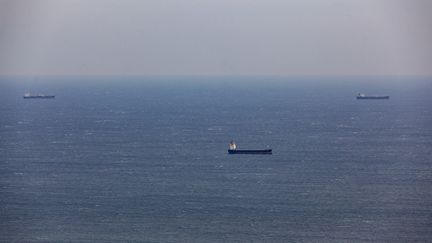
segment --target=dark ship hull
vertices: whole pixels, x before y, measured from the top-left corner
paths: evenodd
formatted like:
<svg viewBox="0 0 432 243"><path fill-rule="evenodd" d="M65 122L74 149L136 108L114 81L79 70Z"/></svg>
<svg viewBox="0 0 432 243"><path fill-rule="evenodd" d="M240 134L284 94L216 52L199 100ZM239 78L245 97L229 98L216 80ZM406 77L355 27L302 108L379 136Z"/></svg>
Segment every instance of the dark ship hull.
<svg viewBox="0 0 432 243"><path fill-rule="evenodd" d="M231 154L272 154L272 149L256 150L240 150L234 149L236 150L230 150L229 148L228 153Z"/></svg>
<svg viewBox="0 0 432 243"><path fill-rule="evenodd" d="M24 99L52 99L56 97L53 95L35 95L33 96L23 96Z"/></svg>
<svg viewBox="0 0 432 243"><path fill-rule="evenodd" d="M391 97L389 96L357 96L357 99L388 99Z"/></svg>

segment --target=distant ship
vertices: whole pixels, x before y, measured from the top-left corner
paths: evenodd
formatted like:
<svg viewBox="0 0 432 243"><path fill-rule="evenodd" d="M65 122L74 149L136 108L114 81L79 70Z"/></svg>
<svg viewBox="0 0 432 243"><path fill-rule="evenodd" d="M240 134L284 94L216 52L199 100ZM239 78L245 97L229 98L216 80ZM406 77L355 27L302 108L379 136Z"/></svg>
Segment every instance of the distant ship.
<svg viewBox="0 0 432 243"><path fill-rule="evenodd" d="M237 149L237 147L234 141L231 141L229 145L228 153L231 154L272 154L272 149L256 150L241 150Z"/></svg>
<svg viewBox="0 0 432 243"><path fill-rule="evenodd" d="M33 95L29 93L25 93L23 97L25 99L51 99L55 98L55 95L47 95L41 94Z"/></svg>
<svg viewBox="0 0 432 243"><path fill-rule="evenodd" d="M389 96L377 96L379 95L368 96L362 93L359 93L356 98L359 99L388 99L391 97Z"/></svg>

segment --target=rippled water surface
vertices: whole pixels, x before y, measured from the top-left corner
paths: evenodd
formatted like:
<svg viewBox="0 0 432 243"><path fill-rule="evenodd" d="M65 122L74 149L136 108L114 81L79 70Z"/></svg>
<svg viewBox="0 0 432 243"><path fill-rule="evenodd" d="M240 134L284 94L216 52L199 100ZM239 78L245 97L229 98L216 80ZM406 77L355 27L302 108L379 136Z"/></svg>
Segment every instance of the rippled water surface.
<svg viewBox="0 0 432 243"><path fill-rule="evenodd" d="M290 241L321 242L346 242L379 241L397 242L432 241L432 80L387 79L383 80L328 80L268 78L132 78L50 78L32 79L2 78L0 85L0 242L25 241L49 242L72 241L104 242L133 241L168 242L285 242ZM227 144L233 138L241 149L272 147L274 155L227 155ZM21 98L26 91L56 94L56 99L30 100ZM357 92L391 95L389 100L355 100Z"/></svg>

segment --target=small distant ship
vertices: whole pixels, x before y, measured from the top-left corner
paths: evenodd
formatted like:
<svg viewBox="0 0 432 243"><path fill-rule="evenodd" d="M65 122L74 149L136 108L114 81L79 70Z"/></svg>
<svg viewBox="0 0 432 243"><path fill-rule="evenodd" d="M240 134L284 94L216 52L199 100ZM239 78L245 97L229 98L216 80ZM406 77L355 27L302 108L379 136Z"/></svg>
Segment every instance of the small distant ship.
<svg viewBox="0 0 432 243"><path fill-rule="evenodd" d="M228 153L231 154L272 154L272 149L254 150L241 150L237 149L237 146L234 141L231 141L229 145Z"/></svg>
<svg viewBox="0 0 432 243"><path fill-rule="evenodd" d="M371 96L363 94L364 93L359 93L356 98L359 99L388 99L391 97L389 96L383 96L375 95Z"/></svg>
<svg viewBox="0 0 432 243"><path fill-rule="evenodd" d="M23 97L25 99L51 99L55 98L55 95L48 95L40 94L34 95L30 93L25 93Z"/></svg>

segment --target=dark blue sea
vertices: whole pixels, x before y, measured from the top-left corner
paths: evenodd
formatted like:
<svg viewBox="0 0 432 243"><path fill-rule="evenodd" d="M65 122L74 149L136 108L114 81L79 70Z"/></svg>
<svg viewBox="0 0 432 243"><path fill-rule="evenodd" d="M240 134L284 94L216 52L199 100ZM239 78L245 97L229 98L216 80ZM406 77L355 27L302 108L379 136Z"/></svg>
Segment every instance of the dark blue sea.
<svg viewBox="0 0 432 243"><path fill-rule="evenodd" d="M353 77L349 78L283 77L78 77L4 77L0 79L0 242L432 242L432 78ZM239 149L273 149L273 155L228 155L227 150L231 138L236 141ZM358 92L391 96L389 100L355 100ZM26 91L56 95L55 99L22 99Z"/></svg>

